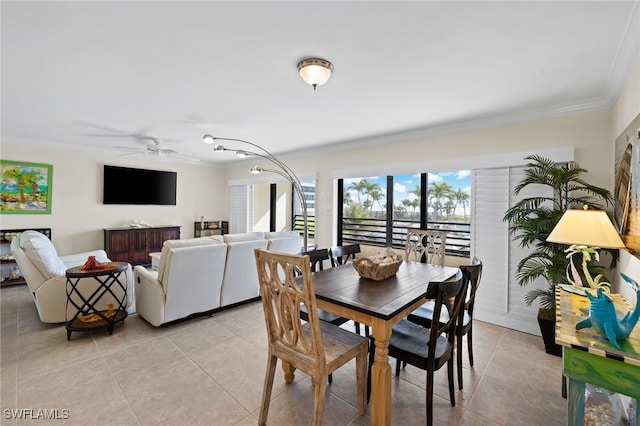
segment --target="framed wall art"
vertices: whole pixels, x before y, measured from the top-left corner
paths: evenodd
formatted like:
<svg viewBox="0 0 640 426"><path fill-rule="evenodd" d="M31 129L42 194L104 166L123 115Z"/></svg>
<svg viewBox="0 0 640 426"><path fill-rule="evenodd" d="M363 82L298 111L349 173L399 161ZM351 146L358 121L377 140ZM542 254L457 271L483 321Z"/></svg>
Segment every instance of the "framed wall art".
<svg viewBox="0 0 640 426"><path fill-rule="evenodd" d="M2 178L0 185L0 214L51 214L51 204L53 165L16 161L0 160L0 170Z"/></svg>
<svg viewBox="0 0 640 426"><path fill-rule="evenodd" d="M640 115L638 115L619 137L615 141L616 158L615 171L616 178L615 187L614 223L617 227L628 250L636 256L640 258Z"/></svg>

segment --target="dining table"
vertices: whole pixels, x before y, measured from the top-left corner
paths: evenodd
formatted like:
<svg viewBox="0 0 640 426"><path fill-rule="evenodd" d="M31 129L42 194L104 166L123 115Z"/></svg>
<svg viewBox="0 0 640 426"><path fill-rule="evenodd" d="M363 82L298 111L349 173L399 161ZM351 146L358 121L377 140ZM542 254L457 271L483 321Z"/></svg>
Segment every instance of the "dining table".
<svg viewBox="0 0 640 426"><path fill-rule="evenodd" d="M391 367L388 356L388 347L393 325L398 322L424 303L429 283L447 281L456 275L459 269L454 267L438 266L425 263L404 261L400 266L396 274L386 279L379 281L361 278L351 263L323 270L317 271L312 274L315 293L318 308L369 326L375 342L375 356L371 371L371 425L390 425L392 416L391 393ZM295 369L291 365L283 363L285 382L293 382Z"/></svg>

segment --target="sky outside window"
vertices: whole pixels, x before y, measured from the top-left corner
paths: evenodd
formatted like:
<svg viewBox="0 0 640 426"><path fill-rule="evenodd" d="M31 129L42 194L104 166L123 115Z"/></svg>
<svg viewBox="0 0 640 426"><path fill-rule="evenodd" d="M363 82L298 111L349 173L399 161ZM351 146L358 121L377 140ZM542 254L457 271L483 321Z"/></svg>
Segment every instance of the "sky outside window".
<svg viewBox="0 0 640 426"><path fill-rule="evenodd" d="M428 177L428 185L446 183L451 187L453 192L460 190L468 195L470 201L471 175L471 170L455 170L457 171L433 172L429 172ZM395 175L394 180L393 196L395 205L402 204L402 200L408 199L412 201L418 198L412 191L416 191L416 187L420 185L420 173ZM353 185L365 180L370 184L376 184L386 193L387 176L372 176L360 178L344 179L344 185L345 191L350 188L349 195L350 199L356 203L361 203L365 201L363 194L360 194L360 199L358 199L358 192L354 189ZM459 203L456 208L455 213L457 215L469 214L468 201L465 208ZM371 206L371 211L380 211L384 209L385 199L375 203Z"/></svg>

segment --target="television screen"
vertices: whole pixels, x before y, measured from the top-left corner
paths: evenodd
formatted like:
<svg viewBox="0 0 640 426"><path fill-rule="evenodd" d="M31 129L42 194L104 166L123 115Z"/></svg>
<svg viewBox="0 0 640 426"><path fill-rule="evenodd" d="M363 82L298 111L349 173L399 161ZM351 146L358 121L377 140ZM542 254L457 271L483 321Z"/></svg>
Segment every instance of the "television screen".
<svg viewBox="0 0 640 426"><path fill-rule="evenodd" d="M171 172L104 165L103 204L157 205L176 205L177 172Z"/></svg>

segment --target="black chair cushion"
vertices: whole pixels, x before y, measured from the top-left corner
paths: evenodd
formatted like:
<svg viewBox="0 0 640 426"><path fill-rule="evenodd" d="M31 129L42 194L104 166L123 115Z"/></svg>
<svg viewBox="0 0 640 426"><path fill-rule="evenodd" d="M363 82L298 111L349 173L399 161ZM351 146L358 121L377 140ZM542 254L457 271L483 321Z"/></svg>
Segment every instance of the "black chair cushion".
<svg viewBox="0 0 640 426"><path fill-rule="evenodd" d="M430 337L430 329L424 327L406 320L402 320L392 327L392 333L389 344L389 356L398 357L394 354L398 351L404 353L400 358L404 358L408 355L418 356L422 361L418 364L423 364L425 367L417 366L426 370L427 352L427 347L431 346ZM436 341L435 358L440 358L450 349L451 345L445 335L439 335Z"/></svg>
<svg viewBox="0 0 640 426"><path fill-rule="evenodd" d="M434 305L434 301L428 301L422 305L417 309L408 315L407 319L412 322L428 328L431 326L431 322L433 317ZM446 323L449 319L449 315L447 310L443 309L440 316L440 323ZM463 327L467 326L471 320L471 318L468 311L465 310L464 315L463 323Z"/></svg>

